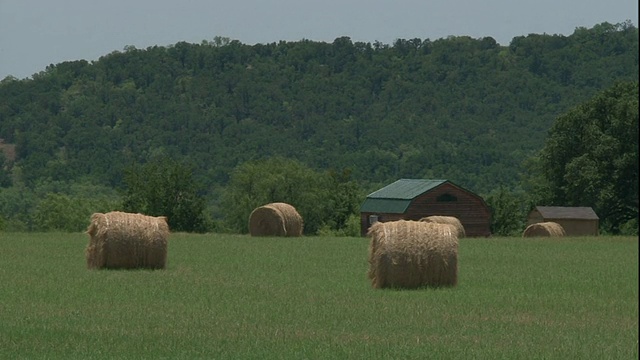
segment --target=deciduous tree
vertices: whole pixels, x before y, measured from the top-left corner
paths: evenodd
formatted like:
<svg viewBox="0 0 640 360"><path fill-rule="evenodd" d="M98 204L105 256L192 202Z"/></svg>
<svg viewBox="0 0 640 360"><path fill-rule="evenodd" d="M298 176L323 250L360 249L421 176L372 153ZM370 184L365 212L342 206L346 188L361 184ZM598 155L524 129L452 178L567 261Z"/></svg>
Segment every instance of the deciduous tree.
<svg viewBox="0 0 640 360"><path fill-rule="evenodd" d="M592 206L599 216L605 231L617 233L621 225L630 220L638 217L638 127L638 82L620 82L609 88L585 103L560 116L553 126L545 145L540 154L541 168L544 177L549 183L549 193L545 196L552 203L547 205L580 206Z"/></svg>
<svg viewBox="0 0 640 360"><path fill-rule="evenodd" d="M192 175L192 167L188 165L169 158L165 156L160 156L150 162L131 166L125 172L124 178L126 186L123 203L124 211L140 213L151 216L167 216L171 231L202 232L207 231L206 218L204 213L205 205L204 198L199 194L200 190Z"/></svg>

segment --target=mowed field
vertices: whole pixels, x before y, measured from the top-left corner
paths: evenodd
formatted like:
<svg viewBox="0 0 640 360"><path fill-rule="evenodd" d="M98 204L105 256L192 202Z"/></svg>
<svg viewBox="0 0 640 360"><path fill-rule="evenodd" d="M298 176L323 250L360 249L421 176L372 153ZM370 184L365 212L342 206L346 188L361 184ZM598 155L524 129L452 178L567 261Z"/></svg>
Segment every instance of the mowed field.
<svg viewBox="0 0 640 360"><path fill-rule="evenodd" d="M212 234L200 235L175 233L170 235L166 270L87 270L83 251L89 241L87 234L51 234L0 233L0 359L477 359L638 359L638 237L500 238L460 239L458 286L450 288L408 290L372 289L366 275L368 268L368 239L323 237L282 238L253 238L249 236Z"/></svg>

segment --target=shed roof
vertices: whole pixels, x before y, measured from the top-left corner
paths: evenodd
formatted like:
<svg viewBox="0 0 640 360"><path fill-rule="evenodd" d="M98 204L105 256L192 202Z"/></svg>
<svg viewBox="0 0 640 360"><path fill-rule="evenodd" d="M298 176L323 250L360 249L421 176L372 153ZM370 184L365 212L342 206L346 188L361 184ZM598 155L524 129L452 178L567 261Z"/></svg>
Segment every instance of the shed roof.
<svg viewBox="0 0 640 360"><path fill-rule="evenodd" d="M570 207L548 206L536 206L536 210L540 213L543 218L548 219L576 219L595 220L600 219L591 207Z"/></svg>
<svg viewBox="0 0 640 360"><path fill-rule="evenodd" d="M414 198L448 181L445 180L409 179L400 179L368 195L361 207L361 212L403 213L404 213Z"/></svg>

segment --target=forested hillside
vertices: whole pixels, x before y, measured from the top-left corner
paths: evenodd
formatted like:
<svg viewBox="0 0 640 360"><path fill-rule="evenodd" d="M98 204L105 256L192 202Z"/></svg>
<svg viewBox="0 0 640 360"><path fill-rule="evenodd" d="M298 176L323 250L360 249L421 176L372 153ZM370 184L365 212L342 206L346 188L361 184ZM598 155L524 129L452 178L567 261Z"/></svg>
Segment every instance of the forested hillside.
<svg viewBox="0 0 640 360"><path fill-rule="evenodd" d="M88 182L110 188L122 187L125 168L163 156L194 165L194 177L208 189L209 203L216 203L213 193L227 184L233 169L246 162L278 156L298 161L315 170L350 171L351 178L367 191L400 178L444 178L484 195L501 186L518 188L524 168L522 163L541 149L554 119L618 81L638 79L638 29L629 23L615 24L602 23L591 28L577 28L571 36L532 34L514 38L508 46L500 46L491 38L452 37L441 39L398 39L392 44L354 42L344 36L330 43L307 41L249 45L219 37L197 44L184 43L139 49L129 46L90 62L82 60L53 64L29 79L6 78L0 82L0 137L5 144L15 144L15 157L0 154L0 186L8 187L20 184L30 188L45 182Z"/></svg>

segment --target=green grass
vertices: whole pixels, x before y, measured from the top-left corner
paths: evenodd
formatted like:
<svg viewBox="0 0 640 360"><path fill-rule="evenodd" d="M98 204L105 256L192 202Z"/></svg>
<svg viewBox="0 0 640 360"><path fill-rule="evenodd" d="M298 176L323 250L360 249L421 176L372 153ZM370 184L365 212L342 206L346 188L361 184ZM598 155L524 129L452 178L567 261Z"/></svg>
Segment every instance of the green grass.
<svg viewBox="0 0 640 360"><path fill-rule="evenodd" d="M89 237L84 234L40 234L0 233L0 359L638 359L638 237L613 237L546 239L499 238L485 239L461 239L459 252L459 285L453 288L409 290L374 290L366 277L368 239L319 237L295 238L252 238L248 236L171 234L167 270L86 270L84 252Z"/></svg>

